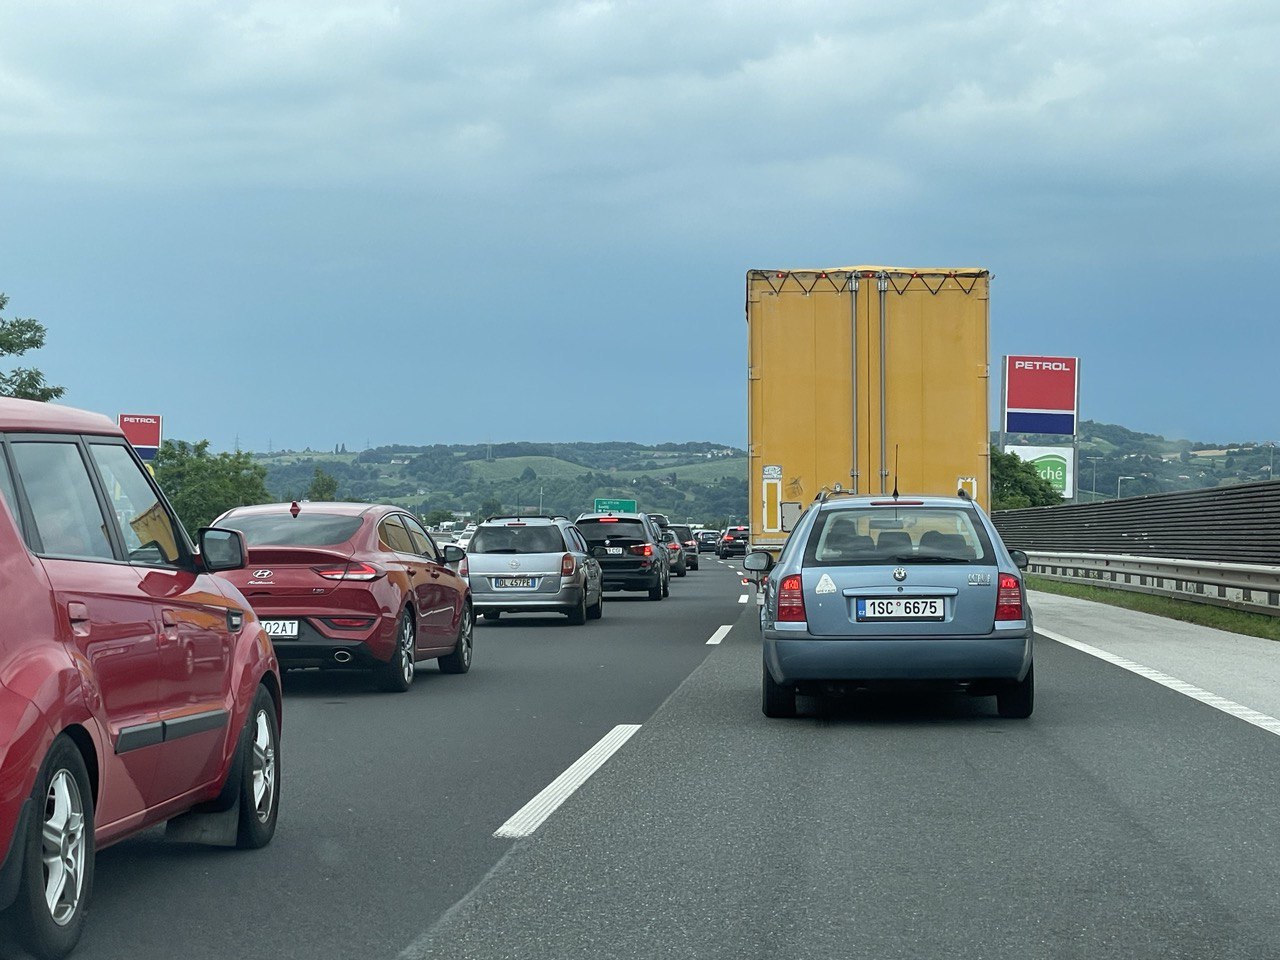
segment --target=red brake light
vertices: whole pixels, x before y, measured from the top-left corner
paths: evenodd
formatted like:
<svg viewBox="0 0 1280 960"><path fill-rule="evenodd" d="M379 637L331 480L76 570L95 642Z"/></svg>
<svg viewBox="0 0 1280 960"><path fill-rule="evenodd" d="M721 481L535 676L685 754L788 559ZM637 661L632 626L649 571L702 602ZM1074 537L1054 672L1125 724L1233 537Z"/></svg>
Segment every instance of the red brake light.
<svg viewBox="0 0 1280 960"><path fill-rule="evenodd" d="M359 562L351 562L346 564L312 568L316 573L324 578L332 580L373 581L384 575L382 570L370 564Z"/></svg>
<svg viewBox="0 0 1280 960"><path fill-rule="evenodd" d="M565 553L562 558L561 573L561 577L570 577L575 573L576 567L576 561L571 553Z"/></svg>
<svg viewBox="0 0 1280 960"><path fill-rule="evenodd" d="M469 558L464 556L458 563L458 575L464 579L469 578Z"/></svg>
<svg viewBox="0 0 1280 960"><path fill-rule="evenodd" d="M999 579L995 620L1000 621L1017 621L1025 619L1023 609L1023 599L1020 579L1010 574L1000 573Z"/></svg>
<svg viewBox="0 0 1280 960"><path fill-rule="evenodd" d="M599 518L596 522L603 523L615 523L619 522L617 518L611 517L607 517L603 518Z"/></svg>
<svg viewBox="0 0 1280 960"><path fill-rule="evenodd" d="M647 557L653 556L653 549L651 544L640 544L629 547L632 554Z"/></svg>
<svg viewBox="0 0 1280 960"><path fill-rule="evenodd" d="M802 576L798 575L790 575L782 579L779 586L776 621L785 622L803 622L807 620L803 592Z"/></svg>

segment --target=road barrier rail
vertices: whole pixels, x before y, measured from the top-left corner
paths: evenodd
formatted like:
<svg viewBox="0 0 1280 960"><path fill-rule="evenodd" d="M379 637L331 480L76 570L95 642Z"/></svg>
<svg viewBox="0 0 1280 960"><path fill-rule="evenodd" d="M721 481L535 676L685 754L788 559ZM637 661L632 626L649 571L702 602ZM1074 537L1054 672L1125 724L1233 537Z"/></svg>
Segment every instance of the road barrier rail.
<svg viewBox="0 0 1280 960"><path fill-rule="evenodd" d="M1027 572L1053 580L1086 584L1170 597L1272 615L1280 615L1280 566L1086 553L1029 552L1031 564Z"/></svg>

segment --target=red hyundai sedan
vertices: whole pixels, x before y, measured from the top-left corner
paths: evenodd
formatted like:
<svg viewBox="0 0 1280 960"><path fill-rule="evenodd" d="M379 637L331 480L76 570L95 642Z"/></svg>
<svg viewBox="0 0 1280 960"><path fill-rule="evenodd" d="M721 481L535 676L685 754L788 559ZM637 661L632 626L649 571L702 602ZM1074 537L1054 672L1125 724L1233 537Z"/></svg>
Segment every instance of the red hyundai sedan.
<svg viewBox="0 0 1280 960"><path fill-rule="evenodd" d="M417 661L435 658L444 673L466 673L472 662L473 612L463 550L451 544L439 549L417 519L398 507L383 505L302 502L236 508L217 518L216 525L241 531L248 545L248 566L223 575L244 592L271 637L281 666L372 670L382 688L396 693L410 689Z"/></svg>
<svg viewBox="0 0 1280 960"><path fill-rule="evenodd" d="M65 956L80 938L93 881L95 850L163 821L183 839L202 837L251 849L266 845L274 834L279 802L280 677L271 645L242 594L214 573L244 564L244 543L236 531L203 528L193 546L172 509L115 424L104 417L46 403L0 398L0 769L0 905L28 951L43 960Z"/></svg>

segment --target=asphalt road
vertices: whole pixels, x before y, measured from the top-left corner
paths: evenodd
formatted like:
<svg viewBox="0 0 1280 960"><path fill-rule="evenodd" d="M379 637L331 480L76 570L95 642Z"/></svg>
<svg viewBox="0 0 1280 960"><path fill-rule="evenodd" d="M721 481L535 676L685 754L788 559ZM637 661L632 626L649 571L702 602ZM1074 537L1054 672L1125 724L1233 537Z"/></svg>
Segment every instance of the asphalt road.
<svg viewBox="0 0 1280 960"><path fill-rule="evenodd" d="M705 644L716 628L739 617L742 586L728 569L704 554L702 569L672 582L670 598L652 603L642 594L607 593L603 619L572 628L563 617L509 616L476 626L474 667L466 676L442 675L431 661L420 665L412 690L402 695L378 693L356 675L290 673L286 679L282 764L282 811L273 843L261 851L245 852L169 843L160 828L100 852L89 920L76 960L261 960L302 957L312 960L395 957L477 884L514 844L491 836L498 827L616 724L645 722L713 648Z"/></svg>
<svg viewBox="0 0 1280 960"><path fill-rule="evenodd" d="M737 603L742 588L730 568L708 561L659 603L610 595L602 621L571 629L561 619L513 618L478 625L474 672L453 678L428 667L406 696L375 694L348 678L292 675L287 687L284 808L275 842L264 851L243 853L167 843L158 830L102 852L89 927L77 957L430 960L833 957L1130 960L1280 958L1280 738L1157 684L1051 640L1037 640L1037 710L1029 721L1000 720L991 700L926 694L801 703L804 717L770 722L759 713L759 648L754 606ZM617 724L641 724L640 730L530 837L512 841L492 837L505 820ZM721 624L735 624L720 647L705 644Z"/></svg>

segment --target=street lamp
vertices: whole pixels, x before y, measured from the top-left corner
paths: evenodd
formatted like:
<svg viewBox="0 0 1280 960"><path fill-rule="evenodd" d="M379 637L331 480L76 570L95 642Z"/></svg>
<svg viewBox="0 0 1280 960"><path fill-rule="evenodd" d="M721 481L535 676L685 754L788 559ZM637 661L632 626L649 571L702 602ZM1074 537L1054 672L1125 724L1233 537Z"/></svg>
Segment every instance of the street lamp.
<svg viewBox="0 0 1280 960"><path fill-rule="evenodd" d="M1086 459L1093 462L1093 471L1091 491L1091 502L1096 501L1096 464L1098 460L1104 459L1103 457L1093 456L1087 456Z"/></svg>
<svg viewBox="0 0 1280 960"><path fill-rule="evenodd" d="M1120 497L1120 490L1121 482L1125 480L1132 480L1136 478L1132 476L1118 476L1117 481L1117 489L1116 498L1119 499Z"/></svg>

